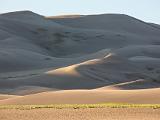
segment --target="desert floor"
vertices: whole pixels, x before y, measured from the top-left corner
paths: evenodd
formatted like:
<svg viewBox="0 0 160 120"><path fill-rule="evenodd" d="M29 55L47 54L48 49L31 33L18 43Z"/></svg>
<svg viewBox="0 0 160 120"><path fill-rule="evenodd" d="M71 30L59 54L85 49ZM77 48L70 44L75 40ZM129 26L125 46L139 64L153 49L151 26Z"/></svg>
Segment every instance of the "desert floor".
<svg viewBox="0 0 160 120"><path fill-rule="evenodd" d="M0 120L159 120L160 116L160 109L142 108L86 108L84 109L42 109L24 110L18 110L12 109L0 110Z"/></svg>

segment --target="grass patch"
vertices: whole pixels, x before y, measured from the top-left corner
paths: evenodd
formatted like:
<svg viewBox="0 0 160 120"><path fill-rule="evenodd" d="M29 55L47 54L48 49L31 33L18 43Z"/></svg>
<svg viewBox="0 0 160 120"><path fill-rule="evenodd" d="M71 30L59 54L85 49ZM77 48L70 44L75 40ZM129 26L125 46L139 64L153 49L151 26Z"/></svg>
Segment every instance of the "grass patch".
<svg viewBox="0 0 160 120"><path fill-rule="evenodd" d="M94 108L149 108L158 109L160 108L160 104L132 104L116 103L105 103L103 104L61 104L45 105L0 105L0 109L16 109L25 110L40 109L46 108L61 109L71 108L75 109Z"/></svg>

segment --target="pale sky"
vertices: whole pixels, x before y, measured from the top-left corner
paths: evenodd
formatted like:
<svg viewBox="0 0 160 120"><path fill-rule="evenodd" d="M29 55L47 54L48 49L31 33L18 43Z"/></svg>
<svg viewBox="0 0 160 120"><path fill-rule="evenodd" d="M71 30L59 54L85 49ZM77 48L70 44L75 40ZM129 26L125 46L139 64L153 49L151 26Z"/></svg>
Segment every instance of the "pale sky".
<svg viewBox="0 0 160 120"><path fill-rule="evenodd" d="M61 15L72 14L84 14L82 15L91 14L95 14L114 13L120 13L129 15L145 21L147 22L151 22L155 23L160 24L160 0L0 0L0 13L23 10L30 10L39 14L47 16Z"/></svg>

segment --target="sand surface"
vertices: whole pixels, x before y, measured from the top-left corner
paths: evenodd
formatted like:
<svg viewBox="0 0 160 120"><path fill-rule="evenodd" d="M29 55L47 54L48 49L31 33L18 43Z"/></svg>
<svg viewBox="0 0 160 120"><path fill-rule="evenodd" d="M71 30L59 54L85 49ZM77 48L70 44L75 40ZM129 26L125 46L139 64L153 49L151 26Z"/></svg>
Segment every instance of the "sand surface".
<svg viewBox="0 0 160 120"><path fill-rule="evenodd" d="M0 100L12 98L13 97L18 97L15 95L7 95L3 94L5 95L1 94L0 95Z"/></svg>
<svg viewBox="0 0 160 120"><path fill-rule="evenodd" d="M0 110L0 119L3 120L83 120L81 119L86 120L159 120L160 116L160 110L158 109L131 108L100 108L102 109L96 108L92 108L94 109L45 109L27 110Z"/></svg>
<svg viewBox="0 0 160 120"><path fill-rule="evenodd" d="M22 104L26 105L31 104L55 104L83 104L102 103L127 103L150 104L160 104L160 89L156 89L140 90L105 90L101 89L103 90L70 90L64 91L50 92L46 92L35 94L28 95L24 96L13 97L8 99L0 100L0 104L6 104L4 105L11 104Z"/></svg>
<svg viewBox="0 0 160 120"><path fill-rule="evenodd" d="M96 103L113 102L136 103L160 103L160 40L160 30L159 25L148 23L127 15L121 14L86 15L82 15L46 17L37 14L30 11L18 11L4 14L0 14L0 104L32 104L73 103Z"/></svg>

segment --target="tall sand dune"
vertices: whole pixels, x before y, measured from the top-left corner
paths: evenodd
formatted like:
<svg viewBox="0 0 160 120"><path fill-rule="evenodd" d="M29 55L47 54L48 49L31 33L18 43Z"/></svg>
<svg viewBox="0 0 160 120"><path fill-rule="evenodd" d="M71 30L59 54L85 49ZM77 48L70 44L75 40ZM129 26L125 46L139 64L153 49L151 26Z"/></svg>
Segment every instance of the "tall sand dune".
<svg viewBox="0 0 160 120"><path fill-rule="evenodd" d="M28 11L17 11L3 14L0 14L0 95L0 104L41 104L64 103L100 103L107 102L152 103L159 103L160 71L160 30L159 25L145 22L130 16L121 14L84 15L75 15L61 16L47 17Z"/></svg>

